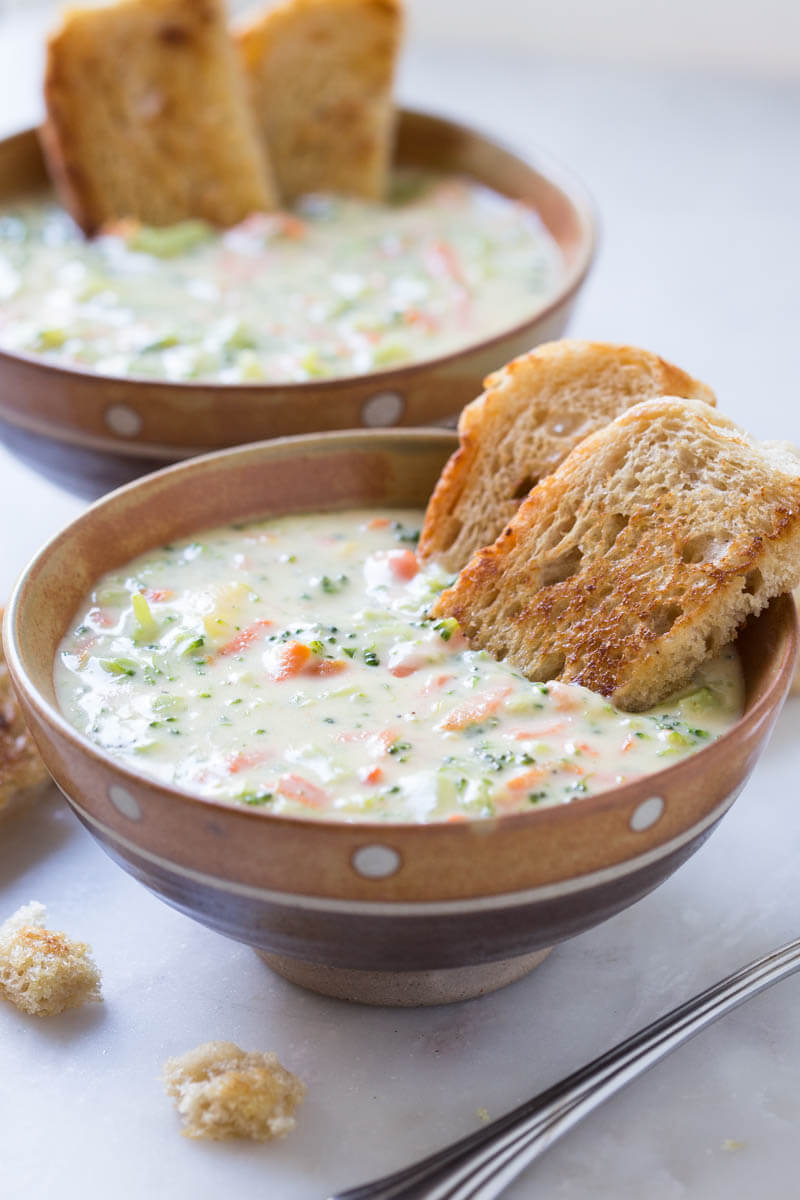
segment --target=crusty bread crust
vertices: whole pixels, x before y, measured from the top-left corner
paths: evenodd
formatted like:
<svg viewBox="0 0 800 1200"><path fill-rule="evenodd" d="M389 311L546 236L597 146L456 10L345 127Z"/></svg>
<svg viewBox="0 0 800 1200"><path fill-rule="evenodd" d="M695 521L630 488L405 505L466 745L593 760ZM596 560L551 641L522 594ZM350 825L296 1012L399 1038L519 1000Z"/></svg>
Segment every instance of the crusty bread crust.
<svg viewBox="0 0 800 1200"><path fill-rule="evenodd" d="M428 506L418 549L422 558L435 558L451 571L459 570L478 549L493 542L533 486L554 469L583 438L600 428L630 406L658 395L674 395L716 403L712 390L655 354L630 346L566 339L542 345L510 363L485 379L485 392L462 411L458 426L460 445L444 468Z"/></svg>
<svg viewBox="0 0 800 1200"><path fill-rule="evenodd" d="M245 25L238 32L238 43L250 85L252 103L263 141L272 160L282 199L289 202L304 193L328 191L379 200L386 192L394 129L393 84L395 61L402 34L402 10L399 0L289 0Z"/></svg>
<svg viewBox="0 0 800 1200"><path fill-rule="evenodd" d="M39 787L48 781L50 777L24 721L13 689L3 653L2 638L0 634L0 812L4 811L19 794ZM0 626L2 626L3 611L0 607Z"/></svg>
<svg viewBox="0 0 800 1200"><path fill-rule="evenodd" d="M227 29L224 0L123 0L109 8L70 10L48 43L44 90L47 115L40 137L51 175L65 205L87 234L94 232L107 221L130 217L158 226L196 217L228 227L253 212L276 207L277 197L266 156L256 130L236 51Z"/></svg>
<svg viewBox="0 0 800 1200"><path fill-rule="evenodd" d="M306 1087L298 1078L284 1068L273 1053L247 1053L231 1042L210 1042L199 1046L181 1056L168 1059L164 1065L163 1074L166 1091L174 1100L179 1114L184 1122L183 1136L216 1140L235 1137L265 1141L286 1136L295 1126L294 1112L305 1096Z"/></svg>
<svg viewBox="0 0 800 1200"><path fill-rule="evenodd" d="M732 639L743 621L800 580L800 463L780 446L758 444L708 405L692 400L664 398L638 404L586 439L532 491L495 544L478 552L437 602L434 615L456 617L471 645L517 665L530 679L578 683L607 696L621 708L646 709L688 683L699 664Z"/></svg>

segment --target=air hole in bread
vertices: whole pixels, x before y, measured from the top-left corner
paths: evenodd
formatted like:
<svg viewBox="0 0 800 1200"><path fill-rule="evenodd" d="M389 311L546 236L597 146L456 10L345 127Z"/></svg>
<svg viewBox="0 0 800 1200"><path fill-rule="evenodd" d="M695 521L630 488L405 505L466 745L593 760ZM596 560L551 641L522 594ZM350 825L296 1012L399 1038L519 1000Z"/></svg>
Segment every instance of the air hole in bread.
<svg viewBox="0 0 800 1200"><path fill-rule="evenodd" d="M653 631L656 635L660 636L668 632L682 614L683 611L680 605L674 603L662 605L653 614L651 623Z"/></svg>
<svg viewBox="0 0 800 1200"><path fill-rule="evenodd" d="M706 653L712 653L716 648L715 644L716 640L713 633L710 633L705 636L704 645Z"/></svg>
<svg viewBox="0 0 800 1200"><path fill-rule="evenodd" d="M529 474L522 479L513 493L512 500L521 500L525 498L538 481L537 477Z"/></svg>
<svg viewBox="0 0 800 1200"><path fill-rule="evenodd" d="M757 595L763 585L763 577L761 571L756 568L748 573L745 578L744 589L745 594L752 595Z"/></svg>
<svg viewBox="0 0 800 1200"><path fill-rule="evenodd" d="M583 556L580 548L576 546L572 550L545 564L541 570L539 584L543 587L564 581L577 573L580 568L581 561Z"/></svg>
<svg viewBox="0 0 800 1200"><path fill-rule="evenodd" d="M611 549L620 533L626 528L629 522L629 517L621 513L612 513L605 521L603 532L603 537L606 550Z"/></svg>
<svg viewBox="0 0 800 1200"><path fill-rule="evenodd" d="M681 555L683 562L690 563L712 562L722 557L730 543L726 538L709 533L704 533L696 536L685 543L682 548Z"/></svg>
<svg viewBox="0 0 800 1200"><path fill-rule="evenodd" d="M504 616L509 619L515 619L521 612L523 607L521 602L517 600L512 602L507 608L504 613Z"/></svg>

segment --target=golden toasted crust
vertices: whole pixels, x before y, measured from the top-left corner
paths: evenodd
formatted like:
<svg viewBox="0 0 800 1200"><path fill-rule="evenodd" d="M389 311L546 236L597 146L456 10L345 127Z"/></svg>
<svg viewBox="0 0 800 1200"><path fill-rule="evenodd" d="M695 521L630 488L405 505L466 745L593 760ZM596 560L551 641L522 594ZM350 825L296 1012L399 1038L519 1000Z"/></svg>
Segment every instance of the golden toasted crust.
<svg viewBox="0 0 800 1200"><path fill-rule="evenodd" d="M26 1013L39 1016L50 1016L86 1003L100 1000L100 973L91 957L89 945L69 939L63 932L54 932L44 928L45 908L37 902L32 902L19 910L0 927L0 993Z"/></svg>
<svg viewBox="0 0 800 1200"><path fill-rule="evenodd" d="M791 689L792 694L800 694L800 662L799 660L796 667ZM800 616L800 587L794 590L794 598L796 607Z"/></svg>
<svg viewBox="0 0 800 1200"><path fill-rule="evenodd" d="M230 226L255 211L276 207L276 195L264 149L257 134L234 44L227 30L223 0L124 0L110 7L69 11L48 44L45 82L46 122L40 134L49 169L65 205L86 232L95 232L103 223L128 216L153 225L167 225L190 217Z"/></svg>
<svg viewBox="0 0 800 1200"><path fill-rule="evenodd" d="M422 558L434 557L450 570L458 571L478 549L493 542L533 486L556 467L581 440L636 403L662 394L693 398L715 404L714 394L708 387L653 353L630 346L565 339L542 346L516 359L485 380L485 392L463 410L459 422L460 445L443 470L428 506L419 545Z"/></svg>
<svg viewBox="0 0 800 1200"><path fill-rule="evenodd" d="M1 813L20 792L35 788L49 780L49 775L40 757L24 721L13 689L3 653L2 636L0 632L0 811ZM0 629L2 626L3 611L0 607Z"/></svg>
<svg viewBox="0 0 800 1200"><path fill-rule="evenodd" d="M402 9L398 0L290 0L241 28L238 43L249 81L253 106L263 140L273 162L281 196L286 202L308 192L329 191L377 199L385 194L391 155L394 124L392 94L395 60L402 33Z"/></svg>
<svg viewBox="0 0 800 1200"><path fill-rule="evenodd" d="M177 1110L184 1122L183 1136L218 1140L233 1137L267 1140L283 1137L295 1127L294 1112L305 1096L306 1087L299 1079L283 1068L273 1053L247 1053L231 1042L209 1042L179 1057L167 1059L163 1072L166 1091L175 1101Z"/></svg>
<svg viewBox="0 0 800 1200"><path fill-rule="evenodd" d="M699 664L732 638L746 616L759 612L771 597L795 586L800 578L800 463L780 447L758 444L710 407L696 401L665 398L638 404L583 441L554 472L535 487L496 542L475 555L435 606L435 615L456 617L471 644L512 662L533 680L557 679L584 685L630 710L648 708L688 682Z"/></svg>

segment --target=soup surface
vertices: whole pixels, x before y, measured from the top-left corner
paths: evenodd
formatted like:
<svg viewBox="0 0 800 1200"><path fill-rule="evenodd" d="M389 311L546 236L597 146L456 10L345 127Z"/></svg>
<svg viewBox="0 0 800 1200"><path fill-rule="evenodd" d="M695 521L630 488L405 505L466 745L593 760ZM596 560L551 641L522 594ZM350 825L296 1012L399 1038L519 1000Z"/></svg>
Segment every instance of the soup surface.
<svg viewBox="0 0 800 1200"><path fill-rule="evenodd" d="M396 175L392 202L383 205L329 196L307 196L292 213L257 214L224 233L195 220L161 230L121 223L115 231L87 242L62 209L39 197L0 213L0 346L108 375L233 383L302 381L371 372L452 352L533 316L555 294L564 273L559 249L533 211L468 180L407 172Z"/></svg>
<svg viewBox="0 0 800 1200"><path fill-rule="evenodd" d="M214 799L309 818L422 822L482 817L568 803L669 765L706 745L733 723L742 712L743 684L737 655L732 648L702 668L689 688L655 710L636 715L618 712L605 699L575 685L531 683L507 664L468 649L455 621L428 619L430 600L451 578L434 564L420 568L413 551L422 514L395 510L295 516L231 526L152 551L99 581L62 644L54 672L58 700L69 721L104 750L147 776Z"/></svg>

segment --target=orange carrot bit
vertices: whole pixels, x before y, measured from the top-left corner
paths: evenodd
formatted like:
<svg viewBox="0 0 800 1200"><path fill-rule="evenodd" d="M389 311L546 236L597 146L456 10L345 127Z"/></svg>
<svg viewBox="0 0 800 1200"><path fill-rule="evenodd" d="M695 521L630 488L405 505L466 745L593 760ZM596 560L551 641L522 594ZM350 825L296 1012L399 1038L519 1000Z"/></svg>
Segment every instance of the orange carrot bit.
<svg viewBox="0 0 800 1200"><path fill-rule="evenodd" d="M455 676L451 674L442 674L430 680L422 689L422 695L430 695L434 690L442 688L447 683L455 679Z"/></svg>
<svg viewBox="0 0 800 1200"><path fill-rule="evenodd" d="M415 577L419 570L419 564L414 552L408 549L390 551L388 557L390 569L396 578L407 581Z"/></svg>
<svg viewBox="0 0 800 1200"><path fill-rule="evenodd" d="M537 767L530 770L508 781L507 788L512 791L518 791L526 789L540 782L548 776L549 772L547 768Z"/></svg>
<svg viewBox="0 0 800 1200"><path fill-rule="evenodd" d="M327 805L329 797L327 792L302 776L294 774L281 776L276 790L286 797L297 801L310 807L320 809Z"/></svg>
<svg viewBox="0 0 800 1200"><path fill-rule="evenodd" d="M445 823L462 823L467 821L467 816L463 813L456 812L449 815L445 818Z"/></svg>
<svg viewBox="0 0 800 1200"><path fill-rule="evenodd" d="M635 738L633 734L628 734L622 744L620 753L628 753L632 749L635 744Z"/></svg>
<svg viewBox="0 0 800 1200"><path fill-rule="evenodd" d="M299 240L305 237L307 230L305 222L290 214L282 214L280 225L281 233L288 238Z"/></svg>
<svg viewBox="0 0 800 1200"><path fill-rule="evenodd" d="M376 784L382 781L384 777L384 770L379 766L374 766L370 768L362 768L359 774L361 781L366 784Z"/></svg>
<svg viewBox="0 0 800 1200"><path fill-rule="evenodd" d="M559 769L563 772L578 775L582 775L586 774L586 769L577 763L573 762L564 762L559 765Z"/></svg>
<svg viewBox="0 0 800 1200"><path fill-rule="evenodd" d="M273 672L273 678L277 681L282 681L296 676L302 671L312 657L312 650L306 645L299 642L290 642L280 648L277 667Z"/></svg>
<svg viewBox="0 0 800 1200"><path fill-rule="evenodd" d="M114 624L114 617L106 610L99 607L94 607L89 610L88 617L89 620L103 628L108 628Z"/></svg>
<svg viewBox="0 0 800 1200"><path fill-rule="evenodd" d="M406 663L406 664L401 663L389 668L389 673L393 676L399 678L405 678L416 672L419 668L414 665Z"/></svg>
<svg viewBox="0 0 800 1200"><path fill-rule="evenodd" d="M557 711L564 712L574 711L578 706L578 699L573 695L564 687L555 686L550 684L550 696L554 707Z"/></svg>
<svg viewBox="0 0 800 1200"><path fill-rule="evenodd" d="M440 728L451 731L458 731L472 725L479 724L490 716L496 713L506 696L512 691L512 687L506 687L490 694L482 699L476 699L459 706L451 712L445 721L441 723Z"/></svg>
<svg viewBox="0 0 800 1200"><path fill-rule="evenodd" d="M599 757L599 751L587 742L583 742L579 743L575 743L575 748L583 754L595 758Z"/></svg>
<svg viewBox="0 0 800 1200"><path fill-rule="evenodd" d="M229 774L236 774L250 767L263 763L268 756L267 752L259 750L244 750L227 756L226 760L227 770Z"/></svg>
<svg viewBox="0 0 800 1200"><path fill-rule="evenodd" d="M381 517L375 517L368 522L367 529L372 530L382 529L388 526L390 522L389 518Z"/></svg>
<svg viewBox="0 0 800 1200"><path fill-rule="evenodd" d="M338 674L346 670L349 665L344 660L320 659L311 664L306 668L308 673L319 676L328 676Z"/></svg>
<svg viewBox="0 0 800 1200"><path fill-rule="evenodd" d="M145 588L140 592L148 602L155 603L163 602L173 598L175 593L172 589L162 588L163 589L149 588Z"/></svg>
<svg viewBox="0 0 800 1200"><path fill-rule="evenodd" d="M526 730L518 732L514 736L516 740L538 740L544 737L562 732L566 727L566 722L558 722L553 724L533 730Z"/></svg>
<svg viewBox="0 0 800 1200"><path fill-rule="evenodd" d="M219 648L216 657L222 657L241 652L250 646L263 632L267 628L274 624L271 620L264 618L257 620L239 632L231 639Z"/></svg>

